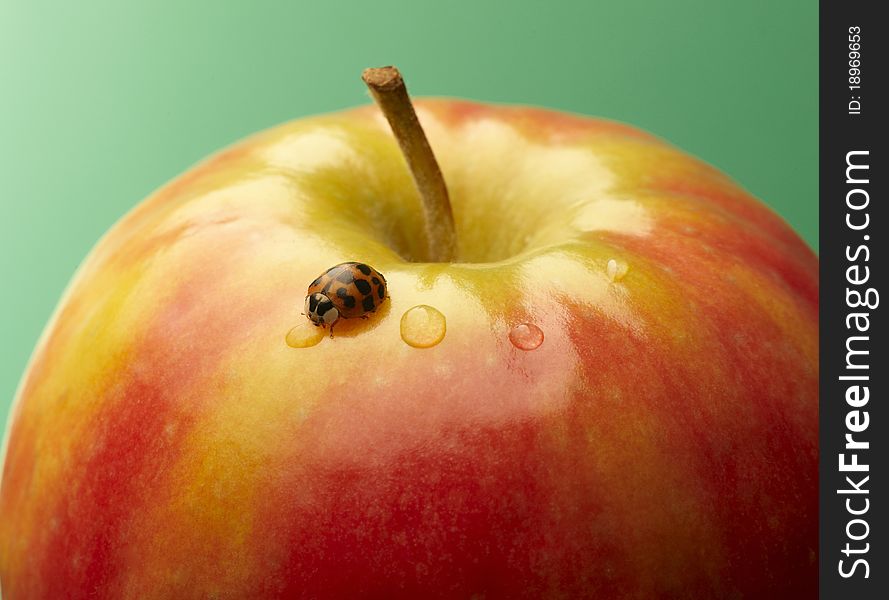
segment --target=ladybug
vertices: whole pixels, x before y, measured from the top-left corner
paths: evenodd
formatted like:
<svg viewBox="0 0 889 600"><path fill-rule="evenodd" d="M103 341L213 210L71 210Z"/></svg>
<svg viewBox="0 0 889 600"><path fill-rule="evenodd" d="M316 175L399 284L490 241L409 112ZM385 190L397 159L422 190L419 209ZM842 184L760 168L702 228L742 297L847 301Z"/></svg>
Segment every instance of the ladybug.
<svg viewBox="0 0 889 600"><path fill-rule="evenodd" d="M330 326L332 338L334 324L341 318L367 318L367 313L373 313L387 297L387 285L383 275L368 265L357 262L345 262L329 268L309 285L305 302L305 315L317 326Z"/></svg>

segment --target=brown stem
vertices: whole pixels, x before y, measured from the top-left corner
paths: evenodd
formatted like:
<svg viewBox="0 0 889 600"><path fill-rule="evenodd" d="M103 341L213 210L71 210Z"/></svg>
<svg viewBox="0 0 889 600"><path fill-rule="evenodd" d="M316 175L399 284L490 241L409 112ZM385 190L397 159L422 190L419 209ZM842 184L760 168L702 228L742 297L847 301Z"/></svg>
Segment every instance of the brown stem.
<svg viewBox="0 0 889 600"><path fill-rule="evenodd" d="M375 101L386 117L405 158L423 203L427 240L426 262L450 262L455 260L457 241L453 217L447 188L440 169L413 107L403 80L397 68L389 66L365 69L361 77L367 85Z"/></svg>

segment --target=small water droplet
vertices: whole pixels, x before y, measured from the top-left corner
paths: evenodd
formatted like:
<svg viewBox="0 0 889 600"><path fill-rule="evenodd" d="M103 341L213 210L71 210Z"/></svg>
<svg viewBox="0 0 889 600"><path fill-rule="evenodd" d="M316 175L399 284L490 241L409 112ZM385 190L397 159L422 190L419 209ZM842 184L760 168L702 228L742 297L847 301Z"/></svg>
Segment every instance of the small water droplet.
<svg viewBox="0 0 889 600"><path fill-rule="evenodd" d="M418 305L409 309L403 314L400 324L400 333L402 338L408 345L418 348L428 348L436 345L444 338L446 331L446 320L444 315L433 307L426 305Z"/></svg>
<svg viewBox="0 0 889 600"><path fill-rule="evenodd" d="M531 323L522 323L512 328L508 335L510 341L516 348L527 351L533 350L539 347L544 341L544 335L542 330L537 326Z"/></svg>
<svg viewBox="0 0 889 600"><path fill-rule="evenodd" d="M627 273L630 267L623 261L619 261L615 259L609 259L606 266L606 273L609 279L614 282L621 281Z"/></svg>
<svg viewBox="0 0 889 600"><path fill-rule="evenodd" d="M288 346L295 348L307 348L318 344L325 337L325 330L306 320L292 328L286 335L285 340Z"/></svg>

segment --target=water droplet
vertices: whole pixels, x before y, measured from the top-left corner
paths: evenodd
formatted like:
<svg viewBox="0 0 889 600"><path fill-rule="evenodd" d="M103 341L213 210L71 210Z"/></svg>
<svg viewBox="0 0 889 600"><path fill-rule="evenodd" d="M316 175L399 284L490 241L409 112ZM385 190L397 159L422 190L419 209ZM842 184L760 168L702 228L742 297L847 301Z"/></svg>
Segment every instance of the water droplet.
<svg viewBox="0 0 889 600"><path fill-rule="evenodd" d="M402 338L408 345L418 348L428 348L436 345L444 338L446 330L446 320L444 315L433 307L426 305L419 305L411 308L403 314L400 324L400 333Z"/></svg>
<svg viewBox="0 0 889 600"><path fill-rule="evenodd" d="M293 327L287 334L285 340L288 346L295 348L305 348L313 346L319 343L324 337L326 332L323 328L316 326L308 320Z"/></svg>
<svg viewBox="0 0 889 600"><path fill-rule="evenodd" d="M606 273L609 279L614 282L621 281L627 273L630 267L623 261L619 261L615 259L609 259L606 266Z"/></svg>
<svg viewBox="0 0 889 600"><path fill-rule="evenodd" d="M544 340L544 335L542 330L536 325L529 323L522 323L512 328L508 335L510 341L516 348L527 351L533 350L540 346Z"/></svg>

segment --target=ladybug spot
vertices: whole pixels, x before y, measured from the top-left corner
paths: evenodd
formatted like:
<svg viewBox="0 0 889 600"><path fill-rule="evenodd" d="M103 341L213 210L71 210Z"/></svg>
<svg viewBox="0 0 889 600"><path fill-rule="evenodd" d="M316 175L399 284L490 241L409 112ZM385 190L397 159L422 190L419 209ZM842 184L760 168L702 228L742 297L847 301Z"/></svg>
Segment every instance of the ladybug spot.
<svg viewBox="0 0 889 600"><path fill-rule="evenodd" d="M366 265L361 263L356 263L355 268L365 275L370 275L371 273L371 269L370 267Z"/></svg>
<svg viewBox="0 0 889 600"><path fill-rule="evenodd" d="M347 288L339 288L336 293L337 297L342 300L343 304L346 308L352 308L355 306L356 302L355 298L348 294Z"/></svg>
<svg viewBox="0 0 889 600"><path fill-rule="evenodd" d="M366 280L362 279L356 279L354 283L356 287L363 295L368 295L371 291L371 287L370 283Z"/></svg>
<svg viewBox="0 0 889 600"><path fill-rule="evenodd" d="M375 302L373 296L368 296L363 299L362 306L365 312L369 312L374 310L375 306Z"/></svg>
<svg viewBox="0 0 889 600"><path fill-rule="evenodd" d="M378 296L382 301L385 297L386 291L384 287L380 286L378 289Z"/></svg>

